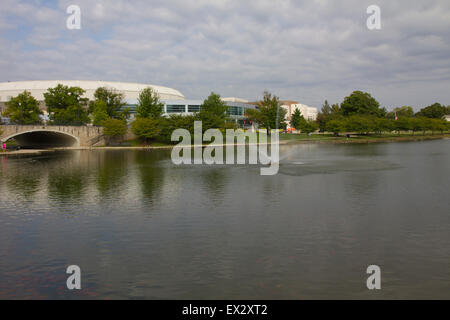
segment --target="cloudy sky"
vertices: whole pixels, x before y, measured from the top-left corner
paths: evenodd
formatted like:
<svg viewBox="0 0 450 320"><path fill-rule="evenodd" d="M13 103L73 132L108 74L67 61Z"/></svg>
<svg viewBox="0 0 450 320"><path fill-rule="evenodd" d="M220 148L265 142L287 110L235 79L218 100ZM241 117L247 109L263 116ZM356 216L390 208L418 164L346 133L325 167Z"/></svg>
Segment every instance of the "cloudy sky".
<svg viewBox="0 0 450 320"><path fill-rule="evenodd" d="M1 0L0 19L0 81L75 79L141 82L178 88L187 98L205 98L212 90L224 96L235 96L253 100L261 97L265 89L285 99L290 99L318 107L327 99L332 103L339 102L354 90L368 91L389 109L402 105L411 105L416 109L437 102L450 105L450 0L409 0L405 1L379 0L311 0L307 1L269 0L87 0L27 0ZM67 15L66 10L69 5L78 5L81 9L81 30L68 30L66 26ZM366 8L374 3L381 8L381 30L368 30Z"/></svg>

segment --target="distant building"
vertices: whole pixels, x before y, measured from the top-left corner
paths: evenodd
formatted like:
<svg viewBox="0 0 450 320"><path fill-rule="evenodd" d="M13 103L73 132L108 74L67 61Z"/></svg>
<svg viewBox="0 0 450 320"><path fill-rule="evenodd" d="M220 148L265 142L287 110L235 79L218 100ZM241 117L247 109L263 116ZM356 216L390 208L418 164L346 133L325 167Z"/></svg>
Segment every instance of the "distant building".
<svg viewBox="0 0 450 320"><path fill-rule="evenodd" d="M289 121L291 120L292 114L296 111L294 110L299 110L302 116L307 120L311 121L315 121L317 118L318 113L318 109L304 104L300 104L298 101L284 100L280 102L282 107L287 111L286 114L286 119L288 122L288 128L289 126Z"/></svg>
<svg viewBox="0 0 450 320"><path fill-rule="evenodd" d="M445 115L445 119L450 122L450 115Z"/></svg>
<svg viewBox="0 0 450 320"><path fill-rule="evenodd" d="M131 114L133 119L136 108L138 96L143 89L150 87L158 94L163 104L163 114L167 116L171 114L175 114L188 115L200 111L200 107L203 102L202 100L187 100L182 93L177 90L172 88L148 84L137 83L102 81L68 80L47 80L43 81L28 81L6 82L0 82L0 113L6 109L5 102L25 91L29 91L31 94L39 103L40 108L44 111L43 120L48 120L47 108L44 99L44 94L49 88L53 88L60 84L71 87L75 86L82 88L85 92L84 96L90 100L94 100L94 92L100 87L104 87L115 90L123 94L126 107L130 108ZM246 114L245 110L249 108L256 108L256 106L249 103L244 99L232 97L222 99L229 107L229 115L239 126L245 126ZM2 122L7 123L9 119L1 119Z"/></svg>

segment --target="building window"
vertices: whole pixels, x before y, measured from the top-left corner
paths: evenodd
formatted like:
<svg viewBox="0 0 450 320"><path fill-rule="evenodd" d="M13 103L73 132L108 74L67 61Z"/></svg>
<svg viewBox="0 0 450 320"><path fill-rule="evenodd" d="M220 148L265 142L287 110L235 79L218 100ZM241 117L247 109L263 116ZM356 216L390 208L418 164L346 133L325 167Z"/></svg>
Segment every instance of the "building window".
<svg viewBox="0 0 450 320"><path fill-rule="evenodd" d="M200 110L200 105L188 105L188 112L199 112Z"/></svg>
<svg viewBox="0 0 450 320"><path fill-rule="evenodd" d="M230 106L228 110L228 114L231 115L240 116L244 115L244 108L242 107L234 106Z"/></svg>
<svg viewBox="0 0 450 320"><path fill-rule="evenodd" d="M185 105L167 105L167 113L184 113L185 111Z"/></svg>

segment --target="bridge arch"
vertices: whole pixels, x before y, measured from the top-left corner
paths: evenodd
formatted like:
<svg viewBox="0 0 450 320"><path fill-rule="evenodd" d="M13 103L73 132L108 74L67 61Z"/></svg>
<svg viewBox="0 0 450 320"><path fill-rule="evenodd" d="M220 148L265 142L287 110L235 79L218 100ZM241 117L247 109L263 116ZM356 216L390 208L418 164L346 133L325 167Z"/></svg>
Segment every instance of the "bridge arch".
<svg viewBox="0 0 450 320"><path fill-rule="evenodd" d="M44 129L34 129L32 130L27 130L15 133L6 137L1 139L2 143L14 138L19 146L23 148L43 148L66 147L80 147L80 139L72 134L66 132Z"/></svg>

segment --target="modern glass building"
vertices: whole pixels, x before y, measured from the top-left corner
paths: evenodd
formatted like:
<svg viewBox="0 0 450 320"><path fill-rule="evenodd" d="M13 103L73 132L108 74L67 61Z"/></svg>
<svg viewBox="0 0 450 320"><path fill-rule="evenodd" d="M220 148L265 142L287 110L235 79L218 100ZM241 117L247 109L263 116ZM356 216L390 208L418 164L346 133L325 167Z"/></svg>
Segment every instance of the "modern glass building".
<svg viewBox="0 0 450 320"><path fill-rule="evenodd" d="M186 115L193 114L200 111L201 106L203 102L202 100L162 100L164 105L162 110L164 115L168 116L172 114L177 114ZM245 114L245 110L250 108L255 110L256 106L251 104L239 102L235 102L225 101L229 108L228 113L230 117L238 122L246 119ZM136 111L137 100L129 100L125 107L130 109L132 115L134 115Z"/></svg>

